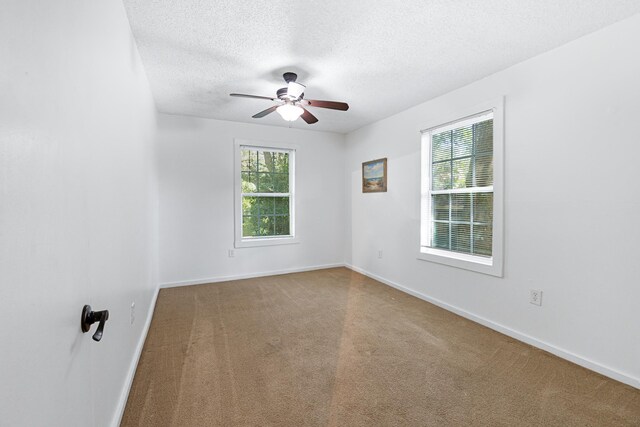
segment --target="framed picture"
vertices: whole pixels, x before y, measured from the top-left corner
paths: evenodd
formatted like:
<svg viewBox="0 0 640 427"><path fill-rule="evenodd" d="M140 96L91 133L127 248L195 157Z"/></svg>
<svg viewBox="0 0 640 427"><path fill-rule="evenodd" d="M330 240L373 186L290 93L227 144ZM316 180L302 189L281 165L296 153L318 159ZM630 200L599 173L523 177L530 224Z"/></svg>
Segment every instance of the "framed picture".
<svg viewBox="0 0 640 427"><path fill-rule="evenodd" d="M387 192L387 157L362 163L362 193L379 192Z"/></svg>

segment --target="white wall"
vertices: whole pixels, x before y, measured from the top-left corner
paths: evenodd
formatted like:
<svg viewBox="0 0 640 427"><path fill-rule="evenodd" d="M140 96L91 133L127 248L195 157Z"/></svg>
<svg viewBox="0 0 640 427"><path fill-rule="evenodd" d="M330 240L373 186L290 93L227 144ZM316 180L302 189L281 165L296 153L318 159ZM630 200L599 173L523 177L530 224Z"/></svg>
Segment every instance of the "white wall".
<svg viewBox="0 0 640 427"><path fill-rule="evenodd" d="M0 426L106 426L117 421L129 375L157 283L155 247L156 232L155 159L153 144L155 136L155 108L121 1L95 1L73 0L45 1L3 0L0 16ZM109 309L111 314L101 343L93 342L92 333L83 334L79 328L82 305L91 304L94 309ZM135 299L137 313L134 325L129 324L129 306Z"/></svg>
<svg viewBox="0 0 640 427"><path fill-rule="evenodd" d="M637 187L640 151L637 123L640 116L640 57L636 54L640 41L640 15L612 26L441 97L355 131L347 136L348 225L345 260L355 267L462 312L468 316L640 388L640 317L638 309L640 298L638 248L640 237L640 191ZM505 95L506 206L505 278L498 278L415 259L419 248L420 132L432 118L471 105ZM361 194L361 162L388 156L388 193ZM543 307L528 304L529 289L543 289ZM382 249L385 257L377 259L377 249Z"/></svg>
<svg viewBox="0 0 640 427"><path fill-rule="evenodd" d="M343 263L345 203L344 180L344 136L337 134L305 130L168 115L159 115L160 243L160 280L162 284L198 283L279 271L288 271ZM296 162L296 232L300 239L299 244L235 249L235 258L228 257L228 250L234 248L234 138L271 142L297 143Z"/></svg>

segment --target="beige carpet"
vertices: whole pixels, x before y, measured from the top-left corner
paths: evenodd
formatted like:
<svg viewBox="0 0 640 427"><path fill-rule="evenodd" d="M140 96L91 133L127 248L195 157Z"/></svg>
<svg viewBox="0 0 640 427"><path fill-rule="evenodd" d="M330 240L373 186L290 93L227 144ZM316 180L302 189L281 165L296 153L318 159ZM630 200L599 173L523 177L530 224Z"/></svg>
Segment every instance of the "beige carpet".
<svg viewBox="0 0 640 427"><path fill-rule="evenodd" d="M302 273L162 290L127 404L122 426L403 426L521 426L640 426L640 391L587 370L491 330L346 269L338 268Z"/></svg>

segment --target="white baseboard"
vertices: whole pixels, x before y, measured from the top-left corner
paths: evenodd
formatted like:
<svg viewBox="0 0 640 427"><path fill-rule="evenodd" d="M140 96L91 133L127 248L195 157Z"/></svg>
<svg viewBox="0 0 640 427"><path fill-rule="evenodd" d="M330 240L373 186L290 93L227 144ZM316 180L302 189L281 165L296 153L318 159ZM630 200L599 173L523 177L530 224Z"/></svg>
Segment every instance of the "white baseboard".
<svg viewBox="0 0 640 427"><path fill-rule="evenodd" d="M269 271L237 275L220 276L214 277L197 279L184 281L168 282L160 284L160 288L169 288L174 287L196 285L228 281L246 279L250 278L270 276L284 274L309 271L339 267L344 267L345 263L336 263L332 264L328 264L311 266Z"/></svg>
<svg viewBox="0 0 640 427"><path fill-rule="evenodd" d="M152 320L155 307L159 291L158 287L155 288L149 307L144 326L133 357L130 366L115 414L111 426L116 427L120 426L130 391L135 375L136 370L138 365L150 326Z"/></svg>
<svg viewBox="0 0 640 427"><path fill-rule="evenodd" d="M498 323L492 321L451 305L440 300L433 298L355 266L345 263L345 267L362 274L382 283L435 305L494 330L518 340L551 353L559 357L618 381L639 389L640 389L640 379L623 373L583 357L520 332Z"/></svg>

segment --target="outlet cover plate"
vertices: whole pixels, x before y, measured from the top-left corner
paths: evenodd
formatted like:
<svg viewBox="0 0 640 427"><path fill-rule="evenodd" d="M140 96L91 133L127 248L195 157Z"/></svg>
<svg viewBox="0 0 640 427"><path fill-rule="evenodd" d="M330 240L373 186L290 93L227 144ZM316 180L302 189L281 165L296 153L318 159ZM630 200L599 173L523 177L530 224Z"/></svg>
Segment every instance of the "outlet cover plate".
<svg viewBox="0 0 640 427"><path fill-rule="evenodd" d="M530 303L539 306L543 305L542 304L542 291L540 290L536 290L532 289L531 291L530 289Z"/></svg>

